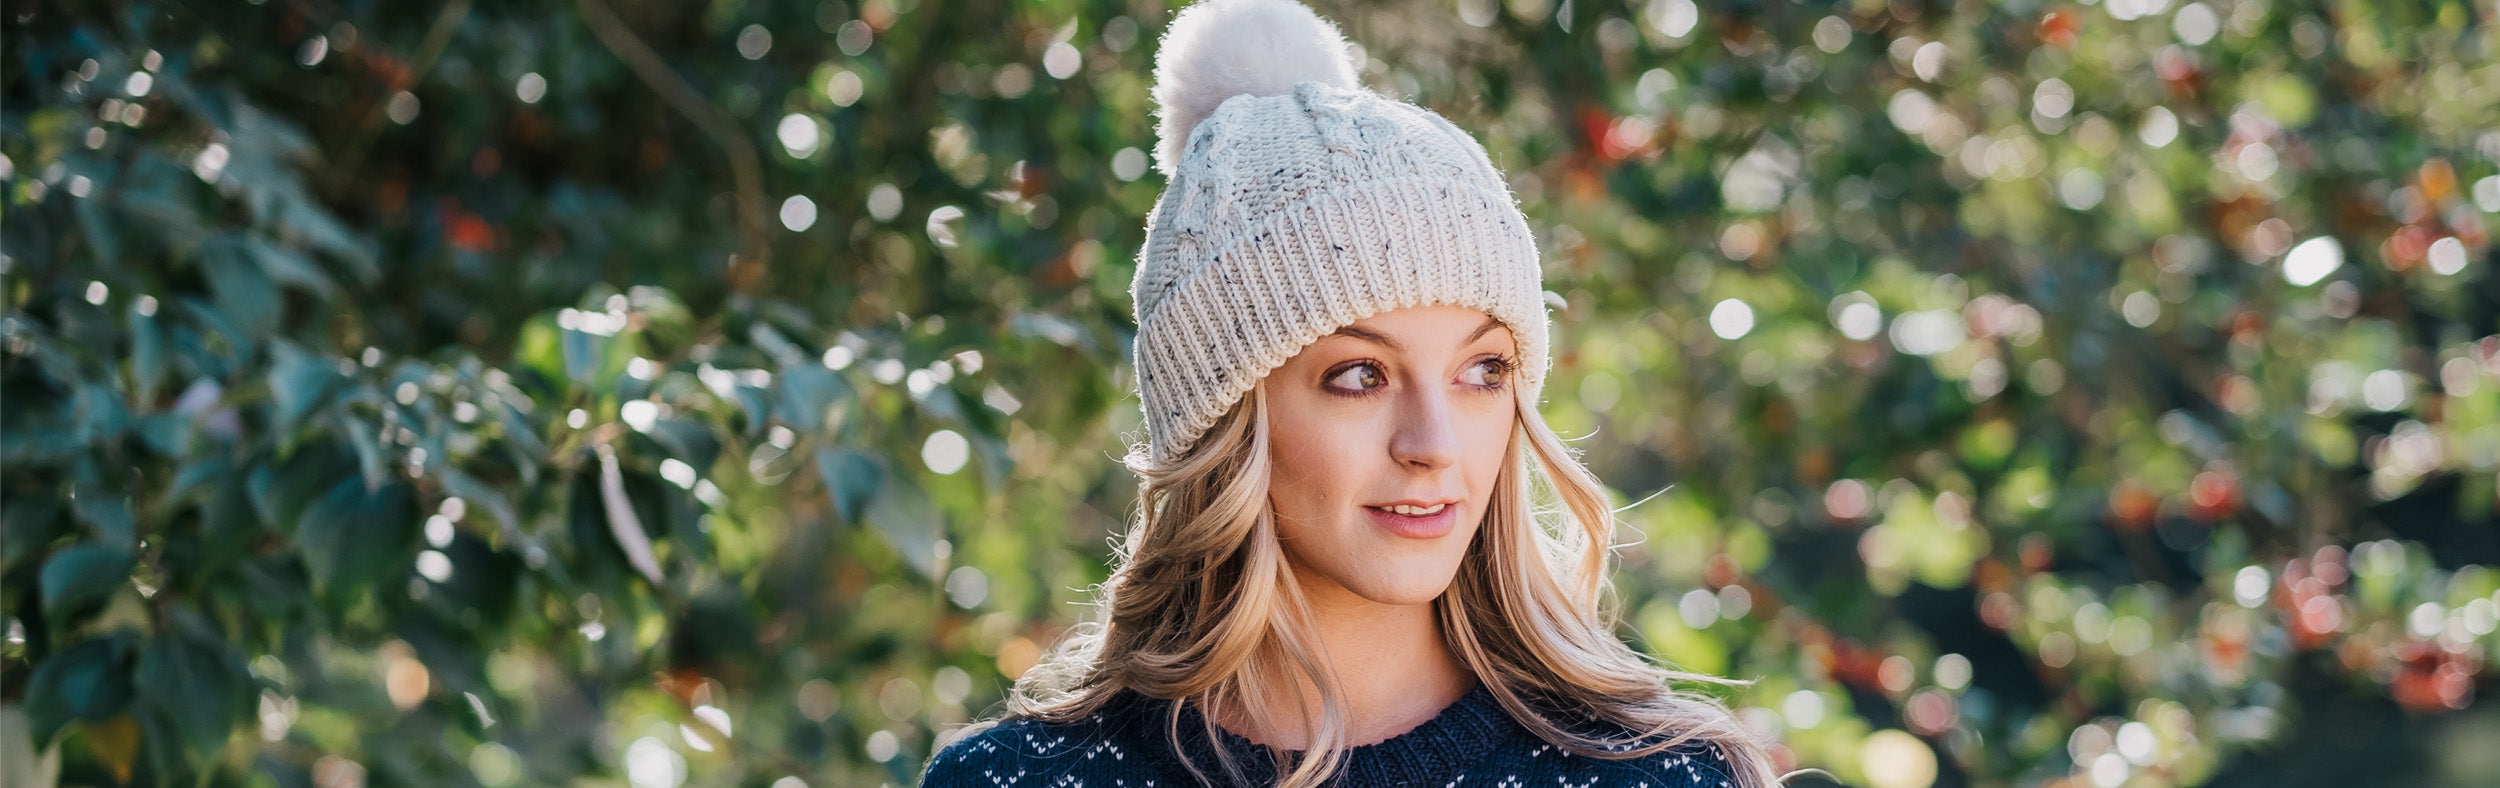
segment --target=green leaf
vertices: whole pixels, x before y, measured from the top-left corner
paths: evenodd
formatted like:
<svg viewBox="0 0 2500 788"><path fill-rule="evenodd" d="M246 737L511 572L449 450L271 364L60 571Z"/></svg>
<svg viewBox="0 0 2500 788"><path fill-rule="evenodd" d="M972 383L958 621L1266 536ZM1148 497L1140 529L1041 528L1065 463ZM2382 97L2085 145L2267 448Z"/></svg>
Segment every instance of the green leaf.
<svg viewBox="0 0 2500 788"><path fill-rule="evenodd" d="M267 378L276 411L272 416L282 430L291 431L323 400L338 377L337 371L328 361L287 342L281 341L272 343L273 361Z"/></svg>
<svg viewBox="0 0 2500 788"><path fill-rule="evenodd" d="M182 752L196 760L207 760L224 747L234 726L248 715L250 679L239 654L216 633L205 620L188 610L178 610L173 617L177 625L145 644L137 660L137 685L143 716L153 718L164 729L176 735Z"/></svg>
<svg viewBox="0 0 2500 788"><path fill-rule="evenodd" d="M93 259L100 263L118 268L124 263L122 245L124 233L118 226L104 201L91 199L76 200L74 212L85 238L91 247ZM91 176L96 182L110 182L112 175L108 166L85 157L78 157L70 160L84 166L75 167L71 172L83 176Z"/></svg>
<svg viewBox="0 0 2500 788"><path fill-rule="evenodd" d="M418 548L418 517L410 489L397 481L369 490L360 477L348 476L305 509L297 527L296 542L312 578L316 592L335 606L342 607L387 575L408 569Z"/></svg>
<svg viewBox="0 0 2500 788"><path fill-rule="evenodd" d="M325 442L307 446L287 457L278 465L263 463L253 465L246 481L252 505L264 522L283 527L297 522L308 504L336 484L354 461L351 452L337 444Z"/></svg>
<svg viewBox="0 0 2500 788"><path fill-rule="evenodd" d="M40 552L53 541L71 530L71 525L57 501L20 497L0 508L0 573L13 568L20 561Z"/></svg>
<svg viewBox="0 0 2500 788"><path fill-rule="evenodd" d="M90 482L78 484L72 505L73 510L81 521L88 525L100 541L119 544L129 544L135 537L135 522L127 496L100 484Z"/></svg>
<svg viewBox="0 0 2500 788"><path fill-rule="evenodd" d="M211 359L220 364L249 356L259 344L260 336L247 331L246 327L227 317L215 304L190 297L177 297L173 302L190 321L208 330L210 335L196 337L203 343L199 350L206 350L211 337L221 339L232 350L214 355L201 353L194 357L195 363L206 363L202 359Z"/></svg>
<svg viewBox="0 0 2500 788"><path fill-rule="evenodd" d="M280 216L281 223L312 246L348 264L349 271L358 284L371 285L380 278L378 259L370 244L356 236L344 223L309 199L289 200Z"/></svg>
<svg viewBox="0 0 2500 788"><path fill-rule="evenodd" d="M529 413L519 405L507 402L494 408L499 421L504 428L503 433L505 440L524 456L533 458L544 457L549 450L529 419Z"/></svg>
<svg viewBox="0 0 2500 788"><path fill-rule="evenodd" d="M442 484L444 492L463 499L477 509L482 509L496 521L506 535L517 536L521 525L520 516L511 499L502 492L457 468L445 467L435 472L435 477Z"/></svg>
<svg viewBox="0 0 2500 788"><path fill-rule="evenodd" d="M671 456L689 464L700 473L709 473L720 455L720 439L710 425L694 419L681 418L656 419L648 436Z"/></svg>
<svg viewBox="0 0 2500 788"><path fill-rule="evenodd" d="M280 294L276 283L257 262L246 256L238 239L224 238L206 245L200 259L218 314L245 336L254 339L270 336L276 332L282 312Z"/></svg>
<svg viewBox="0 0 2500 788"><path fill-rule="evenodd" d="M551 383L559 383L568 381L562 335L566 332L557 325L556 313L545 313L529 319L523 323L511 353L516 365L509 368L515 372L527 371Z"/></svg>
<svg viewBox="0 0 2500 788"><path fill-rule="evenodd" d="M578 384L589 385L595 382L611 338L597 335L574 329L561 329L560 334L564 369L568 378Z"/></svg>
<svg viewBox="0 0 2500 788"><path fill-rule="evenodd" d="M150 704L144 689L133 715L121 718L130 721L129 729L136 732L136 758L140 774L163 775L187 773L190 759L181 733L171 719ZM90 727L90 736L95 735Z"/></svg>
<svg viewBox="0 0 2500 788"><path fill-rule="evenodd" d="M93 444L117 441L129 426L130 414L119 391L101 383L89 383L79 388L76 402L79 416L77 432L80 441Z"/></svg>
<svg viewBox="0 0 2500 788"><path fill-rule="evenodd" d="M573 559L548 565L552 569L571 574L575 584L601 596L614 597L627 593L625 580L629 572L624 554L610 529L608 517L600 489L600 473L595 466L584 472L575 472L567 482L566 527Z"/></svg>
<svg viewBox="0 0 2500 788"><path fill-rule="evenodd" d="M155 315L143 314L135 309L129 311L128 328L131 338L130 368L134 394L143 407L155 401L166 375L168 363L165 330Z"/></svg>
<svg viewBox="0 0 2500 788"><path fill-rule="evenodd" d="M655 586L665 581L653 544L654 538L665 534L669 520L661 516L655 504L654 480L639 474L629 475L623 472L620 461L609 448L602 446L597 451L600 464L603 513L611 533L630 566Z"/></svg>
<svg viewBox="0 0 2500 788"><path fill-rule="evenodd" d="M193 422L187 415L168 411L153 413L138 417L133 423L131 432L146 449L162 457L180 457L186 455L195 430Z"/></svg>
<svg viewBox="0 0 2500 788"><path fill-rule="evenodd" d="M747 420L745 428L749 435L761 435L770 422L774 407L772 393L766 389L761 387L738 384L731 389Z"/></svg>
<svg viewBox="0 0 2500 788"><path fill-rule="evenodd" d="M100 610L113 594L127 583L136 560L127 546L91 543L74 546L61 551L46 561L40 572L39 585L46 617L57 626L67 626Z"/></svg>
<svg viewBox="0 0 2500 788"><path fill-rule="evenodd" d="M192 192L199 181L187 162L176 162L173 157L152 150L140 152L124 173L115 191L118 220L144 229L176 256L187 259L194 254L201 241L213 235L204 225ZM158 76L158 95L172 92L170 76L161 72Z"/></svg>
<svg viewBox="0 0 2500 788"><path fill-rule="evenodd" d="M285 504L281 499L287 497L284 491L280 489L278 468L268 463L254 463L245 472L242 485L254 516L262 522L273 523L283 523L294 521L293 514L300 513L301 499L294 500L295 505L288 516L280 516L279 512Z"/></svg>
<svg viewBox="0 0 2500 788"><path fill-rule="evenodd" d="M268 529L266 521L259 517L250 500L250 494L244 482L244 473L235 473L218 486L199 511L211 560L221 559L241 554Z"/></svg>
<svg viewBox="0 0 2500 788"><path fill-rule="evenodd" d="M263 238L253 237L244 241L244 249L274 282L304 289L319 296L324 300L334 300L338 293L338 288L331 278L310 259L297 252L274 244Z"/></svg>
<svg viewBox="0 0 2500 788"><path fill-rule="evenodd" d="M940 515L926 490L903 474L887 474L884 488L869 505L865 516L868 523L895 548L909 564L925 576L933 574L935 565L935 544L943 530Z"/></svg>
<svg viewBox="0 0 2500 788"><path fill-rule="evenodd" d="M515 602L523 597L518 593L532 575L516 551L491 549L486 542L467 533L456 533L451 543L442 549L456 568L448 582L437 584L429 598L464 616L474 610L492 629L478 634L490 638L517 613Z"/></svg>
<svg viewBox="0 0 2500 788"><path fill-rule="evenodd" d="M828 417L829 409L850 396L850 386L837 374L816 363L803 362L784 368L780 378L781 395L777 416L785 423L804 432L815 433L825 431L833 422Z"/></svg>
<svg viewBox="0 0 2500 788"><path fill-rule="evenodd" d="M80 641L47 657L36 667L26 686L25 705L33 724L33 739L39 749L47 745L62 727L71 722L100 720L121 712L133 699L131 666L137 635L125 630Z"/></svg>
<svg viewBox="0 0 2500 788"><path fill-rule="evenodd" d="M859 523L885 483L886 469L882 459L857 451L822 446L814 452L820 476L831 497L836 513L847 522Z"/></svg>
<svg viewBox="0 0 2500 788"><path fill-rule="evenodd" d="M316 155L314 143L307 133L288 121L250 104L238 102L232 105L234 112L230 133L238 159L250 153L272 164L282 161L306 158Z"/></svg>
<svg viewBox="0 0 2500 788"><path fill-rule="evenodd" d="M630 374L620 373L609 378L612 386L612 397L619 402L648 398L657 387L657 381L643 378L638 378Z"/></svg>
<svg viewBox="0 0 2500 788"><path fill-rule="evenodd" d="M356 454L361 475L368 485L379 485L391 473L377 434L377 428L357 417L342 415L339 419Z"/></svg>
<svg viewBox="0 0 2500 788"><path fill-rule="evenodd" d="M749 338L755 348L769 356L777 363L786 367L794 367L805 364L810 360L804 350L765 323L757 322L749 325Z"/></svg>
<svg viewBox="0 0 2500 788"><path fill-rule="evenodd" d="M682 347L692 341L698 323L692 312L669 290L652 286L637 286L627 289L628 306L642 317L641 331L670 348Z"/></svg>
<svg viewBox="0 0 2500 788"><path fill-rule="evenodd" d="M77 437L75 430L69 423L74 415L74 407L68 402L24 403L20 400L11 403L8 410L0 412L12 416L11 423L0 429L0 458L13 468L59 464L82 454L87 448Z"/></svg>
<svg viewBox="0 0 2500 788"><path fill-rule="evenodd" d="M98 263L109 265L120 265L123 261L123 233L113 225L113 215L97 200L77 200L75 211L78 215L78 228L88 231L88 242Z"/></svg>

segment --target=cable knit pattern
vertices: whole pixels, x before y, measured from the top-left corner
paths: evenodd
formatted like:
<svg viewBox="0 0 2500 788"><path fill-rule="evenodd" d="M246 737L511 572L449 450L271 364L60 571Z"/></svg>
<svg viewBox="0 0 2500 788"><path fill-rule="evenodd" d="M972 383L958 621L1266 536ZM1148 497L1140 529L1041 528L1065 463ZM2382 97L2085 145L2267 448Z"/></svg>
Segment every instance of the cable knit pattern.
<svg viewBox="0 0 2500 788"><path fill-rule="evenodd" d="M1165 463L1183 454L1260 379L1317 338L1373 314L1413 306L1450 305L1480 309L1510 327L1521 353L1523 394L1534 403L1547 370L1547 326L1536 243L1512 195L1480 145L1436 113L1363 90L1304 80L1286 94L1232 96L1190 132L1178 168L1152 213L1132 289L1139 331L1134 349L1152 459Z"/></svg>
<svg viewBox="0 0 2500 788"><path fill-rule="evenodd" d="M922 776L923 788L1010 788L1018 786L1057 788L1151 788L1202 784L1179 760L1184 754L1216 785L1232 785L1216 757L1220 746L1243 768L1249 785L1271 784L1276 776L1269 751L1244 738L1218 728L1219 740L1203 736L1203 717L1184 707L1178 721L1181 744L1176 750L1169 735L1172 704L1125 692L1093 717L1057 725L1012 719L960 737L937 753ZM1511 719L1481 685L1416 729L1378 743L1352 748L1336 782L1348 786L1517 787L1734 788L1732 772L1717 749L1702 745L1631 759L1602 759L1575 755L1541 740Z"/></svg>

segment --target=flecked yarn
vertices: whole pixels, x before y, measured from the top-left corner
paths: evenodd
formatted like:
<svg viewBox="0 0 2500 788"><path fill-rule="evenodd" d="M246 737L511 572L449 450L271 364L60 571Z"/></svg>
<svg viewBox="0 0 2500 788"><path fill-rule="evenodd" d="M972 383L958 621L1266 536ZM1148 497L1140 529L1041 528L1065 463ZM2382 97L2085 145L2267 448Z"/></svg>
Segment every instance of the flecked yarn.
<svg viewBox="0 0 2500 788"><path fill-rule="evenodd" d="M1185 455L1209 427L1271 371L1323 335L1375 314L1408 307L1450 305L1479 309L1508 326L1518 344L1523 402L1535 402L1548 366L1548 334L1537 247L1512 194L1480 144L1432 111L1333 80L1301 79L1273 94L1247 92L1223 96L1203 121L1165 125L1163 133L1184 135L1166 185L1152 213L1131 291L1138 325L1135 354L1151 461L1163 465ZM1275 29L1328 39L1344 57L1334 29L1291 0L1208 0L1183 11L1167 34L1158 61L1157 99L1172 118L1209 99L1187 90L1259 89L1257 78L1222 84L1168 85L1173 76L1192 74L1192 59L1221 59L1237 73L1244 68L1243 46L1310 52L1313 46L1277 46ZM1215 25L1251 27L1262 34L1223 36ZM1305 17L1315 23L1296 28L1288 22ZM1242 23L1264 16L1265 28Z"/></svg>
<svg viewBox="0 0 2500 788"><path fill-rule="evenodd" d="M998 788L1002 786L1170 788L1204 785L1273 785L1276 777L1270 750L1226 729L1205 737L1206 724L1200 710L1183 705L1175 718L1174 703L1124 691L1094 714L1063 724L1021 718L969 728L942 746L923 770L923 788ZM1723 749L1697 741L1649 756L1616 759L1578 755L1550 744L1518 724L1481 684L1429 720L1407 732L1376 743L1351 748L1331 784L1359 788L1403 786L1518 786L1522 787L1605 786L1664 788L1731 788L1739 783ZM1591 721L1574 725L1590 735L1617 738L1639 735L1619 726ZM1245 769L1238 783L1223 773L1224 756Z"/></svg>

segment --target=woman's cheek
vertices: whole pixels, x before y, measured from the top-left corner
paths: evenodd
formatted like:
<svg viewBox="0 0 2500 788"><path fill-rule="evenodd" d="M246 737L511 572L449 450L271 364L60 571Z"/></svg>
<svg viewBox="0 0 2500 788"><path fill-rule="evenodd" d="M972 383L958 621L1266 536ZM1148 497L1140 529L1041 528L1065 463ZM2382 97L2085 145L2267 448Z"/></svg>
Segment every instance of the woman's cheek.
<svg viewBox="0 0 2500 788"><path fill-rule="evenodd" d="M1489 496L1491 487L1507 452L1516 426L1516 414L1506 409L1484 419L1471 430L1465 462L1468 468L1467 476L1471 498L1482 500Z"/></svg>

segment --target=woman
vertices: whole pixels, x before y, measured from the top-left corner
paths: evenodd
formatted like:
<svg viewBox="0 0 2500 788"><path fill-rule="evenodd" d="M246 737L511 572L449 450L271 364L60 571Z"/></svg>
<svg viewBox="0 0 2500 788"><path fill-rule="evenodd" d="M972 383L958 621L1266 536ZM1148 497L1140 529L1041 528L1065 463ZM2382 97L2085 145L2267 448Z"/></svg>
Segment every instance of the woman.
<svg viewBox="0 0 2500 788"><path fill-rule="evenodd" d="M1721 680L1663 669L1615 639L1600 606L1612 521L1602 487L1569 453L1533 409L1547 366L1547 328L1535 243L1503 180L1477 143L1436 114L1361 90L1337 29L1291 0L1210 0L1182 11L1167 31L1157 63L1158 165L1167 177L1132 289L1139 326L1135 354L1148 431L1128 463L1141 477L1141 514L1101 595L1102 620L1079 629L1014 688L1007 721L974 729L941 749L923 777L928 786L1448 784L1769 786L1776 781L1762 747L1716 702L1669 689L1676 682ZM1533 477L1562 504L1540 522Z"/></svg>

